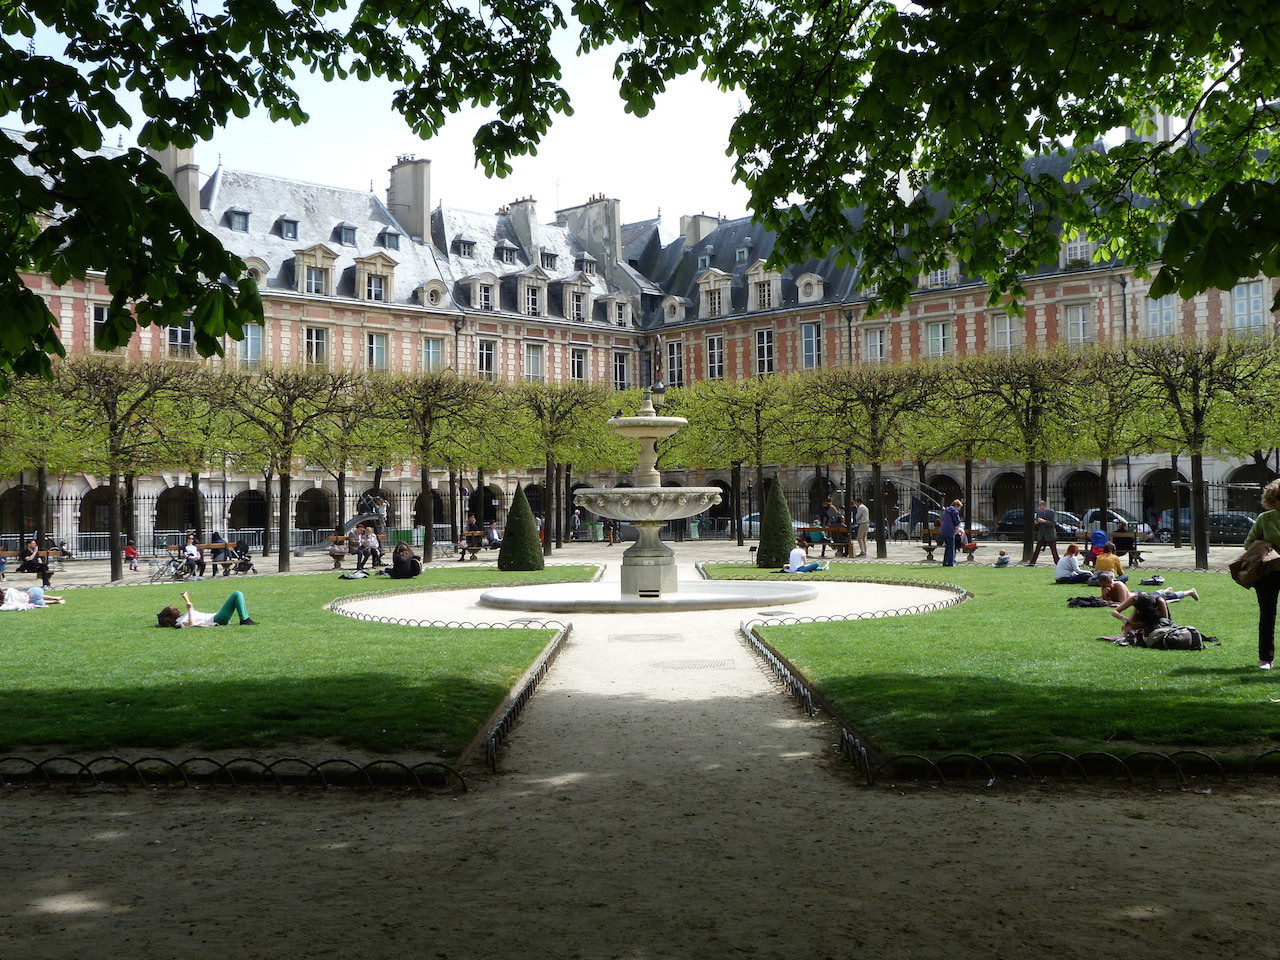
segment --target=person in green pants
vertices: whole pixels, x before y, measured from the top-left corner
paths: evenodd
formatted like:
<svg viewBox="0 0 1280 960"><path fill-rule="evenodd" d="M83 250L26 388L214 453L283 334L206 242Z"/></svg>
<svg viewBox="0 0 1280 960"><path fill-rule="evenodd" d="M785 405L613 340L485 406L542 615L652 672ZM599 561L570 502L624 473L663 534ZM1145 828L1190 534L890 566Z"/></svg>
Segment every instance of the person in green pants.
<svg viewBox="0 0 1280 960"><path fill-rule="evenodd" d="M249 616L244 595L241 591L237 590L232 592L217 613L209 614L195 610L188 592L182 594L186 607L186 615L177 606L167 606L157 616L158 626L178 628L191 627L206 627L227 625L233 612L239 617L239 625L258 625Z"/></svg>

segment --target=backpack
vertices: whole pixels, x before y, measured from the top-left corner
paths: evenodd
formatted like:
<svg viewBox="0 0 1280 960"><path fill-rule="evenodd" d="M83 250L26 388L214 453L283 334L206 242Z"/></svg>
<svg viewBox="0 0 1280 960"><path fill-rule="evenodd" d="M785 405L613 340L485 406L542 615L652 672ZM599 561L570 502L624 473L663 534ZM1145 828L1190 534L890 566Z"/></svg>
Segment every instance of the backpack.
<svg viewBox="0 0 1280 960"><path fill-rule="evenodd" d="M1081 596L1077 597L1068 598L1067 603L1068 607L1079 608L1085 608L1104 607L1108 606L1107 602L1096 596Z"/></svg>
<svg viewBox="0 0 1280 960"><path fill-rule="evenodd" d="M1145 639L1145 646L1150 649L1177 650L1185 650L1196 651L1204 649L1204 637L1198 629L1188 626L1173 625L1165 627L1160 627L1150 632Z"/></svg>

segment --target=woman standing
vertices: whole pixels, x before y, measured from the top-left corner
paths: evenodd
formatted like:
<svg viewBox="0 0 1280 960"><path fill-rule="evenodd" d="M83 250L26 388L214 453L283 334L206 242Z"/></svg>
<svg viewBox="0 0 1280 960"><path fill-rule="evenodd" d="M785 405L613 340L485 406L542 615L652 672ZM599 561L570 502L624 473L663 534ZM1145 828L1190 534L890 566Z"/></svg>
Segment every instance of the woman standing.
<svg viewBox="0 0 1280 960"><path fill-rule="evenodd" d="M1277 600L1280 595L1280 571L1265 573L1254 584L1259 610L1258 643L1259 669L1272 670L1275 653L1275 624L1277 608ZM1264 510L1256 519L1244 543L1246 552L1255 541L1268 540L1280 550L1280 480L1273 480L1263 489L1261 500Z"/></svg>

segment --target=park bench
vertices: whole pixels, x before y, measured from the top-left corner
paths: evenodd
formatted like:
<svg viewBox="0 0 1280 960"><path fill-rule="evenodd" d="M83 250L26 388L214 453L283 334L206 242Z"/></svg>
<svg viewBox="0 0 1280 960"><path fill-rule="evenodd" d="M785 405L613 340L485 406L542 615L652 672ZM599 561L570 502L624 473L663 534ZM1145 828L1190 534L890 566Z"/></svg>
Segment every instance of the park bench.
<svg viewBox="0 0 1280 960"><path fill-rule="evenodd" d="M342 561L348 556L356 556L348 549L340 552L334 549L340 545L345 546L349 543L348 537L344 535L335 535L327 538L330 545L329 554L333 562L333 570L342 569ZM379 548L380 552L384 552L384 547L387 537L383 534L378 534Z"/></svg>
<svg viewBox="0 0 1280 960"><path fill-rule="evenodd" d="M9 562L15 560L15 573L17 564L24 553L20 551L0 551L0 580L5 579ZM62 551L55 549L53 550L43 550L39 552L38 556L50 563L50 567L54 570L54 565L59 563L63 555Z"/></svg>
<svg viewBox="0 0 1280 960"><path fill-rule="evenodd" d="M820 557L825 558L827 545L832 546L834 556L848 556L850 541L848 528L841 526L811 526L797 528L797 535L803 535L806 540L806 556L810 545L820 545L822 549Z"/></svg>
<svg viewBox="0 0 1280 960"><path fill-rule="evenodd" d="M214 560L208 558L212 551L232 549L235 545L225 542L217 542L215 543L201 543L197 545L203 555L207 555L204 562L206 566L216 568L220 566L228 568L232 567L241 561L232 559ZM185 547L185 545L167 545L166 549L171 557L180 557Z"/></svg>
<svg viewBox="0 0 1280 960"><path fill-rule="evenodd" d="M482 531L465 531L457 545L459 553L459 561L478 560L481 551L490 547L486 533Z"/></svg>

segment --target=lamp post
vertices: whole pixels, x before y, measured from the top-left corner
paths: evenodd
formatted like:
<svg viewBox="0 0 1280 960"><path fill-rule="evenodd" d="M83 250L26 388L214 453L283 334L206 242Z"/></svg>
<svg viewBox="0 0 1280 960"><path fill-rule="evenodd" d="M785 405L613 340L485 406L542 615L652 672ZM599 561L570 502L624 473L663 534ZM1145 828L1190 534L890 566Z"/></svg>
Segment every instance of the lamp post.
<svg viewBox="0 0 1280 960"><path fill-rule="evenodd" d="M1127 321L1127 277L1121 276L1111 276L1109 281L1119 284L1122 289L1121 299L1122 315L1122 344L1127 345L1128 326Z"/></svg>
<svg viewBox="0 0 1280 960"><path fill-rule="evenodd" d="M455 336L453 366L455 373L460 373L459 360L460 338L461 332L465 325L466 321L465 316L458 316L453 319L453 328Z"/></svg>
<svg viewBox="0 0 1280 960"><path fill-rule="evenodd" d="M851 308L847 308L843 311L843 315L846 322L846 340L848 365L852 368L854 361L854 353L852 332L853 326L854 313Z"/></svg>
<svg viewBox="0 0 1280 960"><path fill-rule="evenodd" d="M753 484L749 481L747 485L748 507L747 537L751 537L751 526L753 522L756 524L756 531L755 535L759 537L759 520L753 520L754 515Z"/></svg>

